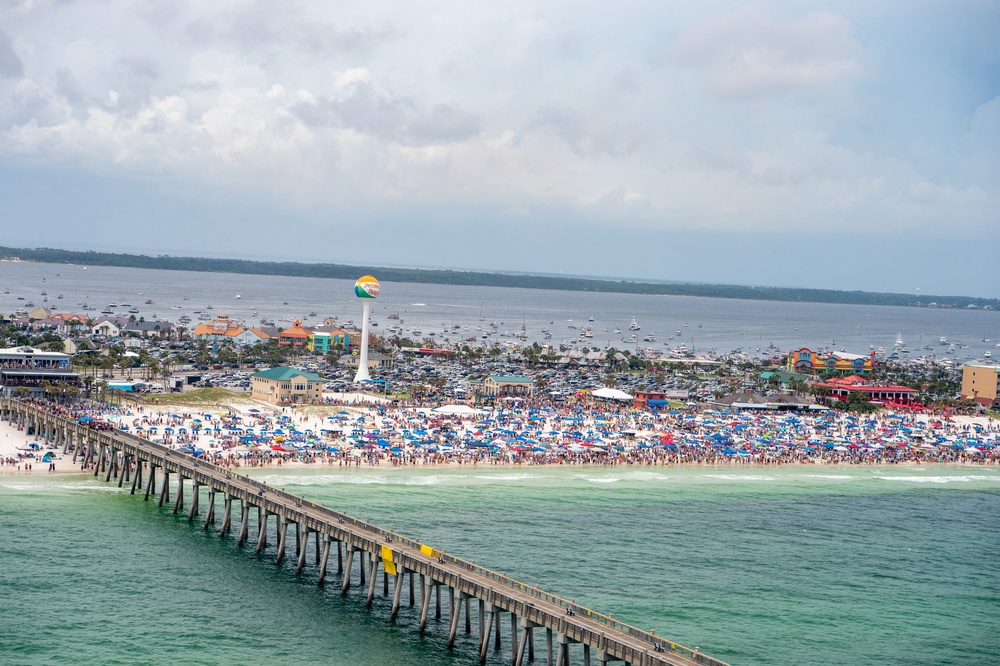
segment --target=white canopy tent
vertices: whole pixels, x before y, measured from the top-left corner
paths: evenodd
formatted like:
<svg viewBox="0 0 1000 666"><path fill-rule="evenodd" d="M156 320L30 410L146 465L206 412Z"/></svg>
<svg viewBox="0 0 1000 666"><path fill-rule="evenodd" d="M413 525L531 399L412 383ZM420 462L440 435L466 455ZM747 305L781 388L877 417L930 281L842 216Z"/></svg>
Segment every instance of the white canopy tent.
<svg viewBox="0 0 1000 666"><path fill-rule="evenodd" d="M591 394L596 398L607 400L620 401L629 401L633 400L633 396L623 391L613 388L606 387L595 390Z"/></svg>

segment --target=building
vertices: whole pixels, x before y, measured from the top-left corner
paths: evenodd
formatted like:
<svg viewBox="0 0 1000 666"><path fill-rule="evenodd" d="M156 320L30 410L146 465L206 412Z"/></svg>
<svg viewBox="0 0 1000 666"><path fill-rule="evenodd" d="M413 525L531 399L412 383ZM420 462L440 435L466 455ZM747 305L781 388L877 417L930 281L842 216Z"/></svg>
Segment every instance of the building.
<svg viewBox="0 0 1000 666"><path fill-rule="evenodd" d="M394 364L393 356L375 352L368 354L368 366L370 370L381 369L391 369ZM343 367L356 370L360 363L360 354L348 354L340 357L338 363Z"/></svg>
<svg viewBox="0 0 1000 666"><path fill-rule="evenodd" d="M273 368L256 373L252 376L251 389L251 397L276 404L314 402L321 401L324 381L316 374L285 366Z"/></svg>
<svg viewBox="0 0 1000 666"><path fill-rule="evenodd" d="M489 375L480 382L476 382L476 391L484 396L495 397L528 396L533 394L534 387L532 378L527 376Z"/></svg>
<svg viewBox="0 0 1000 666"><path fill-rule="evenodd" d="M278 346L289 346L295 349L305 349L312 331L303 327L301 320L295 320L292 327L282 330L278 336Z"/></svg>
<svg viewBox="0 0 1000 666"><path fill-rule="evenodd" d="M44 395L48 386L54 388L64 385L76 388L80 385L79 375L72 371L68 355L56 352L48 352L27 346L4 349L0 349L0 395L15 396L21 393Z"/></svg>
<svg viewBox="0 0 1000 666"><path fill-rule="evenodd" d="M331 350L331 334L327 332L317 331L313 331L307 339L306 348L313 353L321 354L325 354Z"/></svg>
<svg viewBox="0 0 1000 666"><path fill-rule="evenodd" d="M815 404L813 400L807 397L789 394L782 394L764 395L756 393L740 392L732 393L712 401L710 404L723 409L740 410L766 410L791 411L825 409L825 407Z"/></svg>
<svg viewBox="0 0 1000 666"><path fill-rule="evenodd" d="M890 404L913 405L919 392L917 389L889 383L885 384L866 382L862 377L855 375L844 377L833 378L826 382L818 383L814 386L825 389L825 394L829 398L848 402L853 394L864 393L868 402L879 404Z"/></svg>
<svg viewBox="0 0 1000 666"><path fill-rule="evenodd" d="M689 392L685 390L672 390L670 391L639 391L635 392L633 402L634 407L645 410L652 408L657 408L668 407L671 401L680 402L687 402L689 398Z"/></svg>
<svg viewBox="0 0 1000 666"><path fill-rule="evenodd" d="M219 342L227 340L234 340L244 332L244 328L239 324L229 319L228 314L220 314L217 320L199 323L191 333L192 337L198 340L204 340L214 342Z"/></svg>
<svg viewBox="0 0 1000 666"><path fill-rule="evenodd" d="M813 352L806 347L790 353L786 365L786 371L791 373L798 372L841 372L847 374L863 375L872 373L874 365L874 351L867 356L840 352Z"/></svg>
<svg viewBox="0 0 1000 666"><path fill-rule="evenodd" d="M982 405L989 407L1000 407L1000 365L986 364L965 364L963 368L961 395L962 399L970 399Z"/></svg>

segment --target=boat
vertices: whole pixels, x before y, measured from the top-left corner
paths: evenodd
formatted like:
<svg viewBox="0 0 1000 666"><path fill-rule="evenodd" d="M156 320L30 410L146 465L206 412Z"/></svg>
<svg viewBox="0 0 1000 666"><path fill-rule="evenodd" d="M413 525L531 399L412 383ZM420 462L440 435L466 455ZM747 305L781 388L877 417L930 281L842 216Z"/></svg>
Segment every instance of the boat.
<svg viewBox="0 0 1000 666"><path fill-rule="evenodd" d="M948 344L948 342L946 338L946 336L941 336L939 339L939 344L943 346Z"/></svg>
<svg viewBox="0 0 1000 666"><path fill-rule="evenodd" d="M139 312L138 308L133 307L129 309L128 312L132 314L138 314Z"/></svg>
<svg viewBox="0 0 1000 666"><path fill-rule="evenodd" d="M128 303L124 302L119 305L119 307L125 308L129 308L133 306L132 305Z"/></svg>
<svg viewBox="0 0 1000 666"><path fill-rule="evenodd" d="M58 301L59 300L63 299L63 295L61 294L60 293L57 297Z"/></svg>
<svg viewBox="0 0 1000 666"><path fill-rule="evenodd" d="M241 295L237 293L234 298L237 299L241 299Z"/></svg>
<svg viewBox="0 0 1000 666"><path fill-rule="evenodd" d="M901 335L901 333L897 333L897 337L895 343L895 347L900 348L905 346L905 343Z"/></svg>
<svg viewBox="0 0 1000 666"><path fill-rule="evenodd" d="M387 319L392 320L399 320L399 314L397 313L392 313L387 316Z"/></svg>
<svg viewBox="0 0 1000 666"><path fill-rule="evenodd" d="M656 339L654 333L650 333L645 336L644 335L643 341L646 342L656 342Z"/></svg>
<svg viewBox="0 0 1000 666"><path fill-rule="evenodd" d="M47 292L45 291L43 291L39 294L42 296L47 296Z"/></svg>
<svg viewBox="0 0 1000 666"><path fill-rule="evenodd" d="M985 351L983 355L985 359L986 358L990 358L992 357L992 353L989 351Z"/></svg>
<svg viewBox="0 0 1000 666"><path fill-rule="evenodd" d="M629 330L633 331L637 331L641 329L641 327L637 322L635 318L633 317L629 326Z"/></svg>
<svg viewBox="0 0 1000 666"><path fill-rule="evenodd" d="M154 301L151 299L147 299L145 302L145 304L149 305L154 304Z"/></svg>

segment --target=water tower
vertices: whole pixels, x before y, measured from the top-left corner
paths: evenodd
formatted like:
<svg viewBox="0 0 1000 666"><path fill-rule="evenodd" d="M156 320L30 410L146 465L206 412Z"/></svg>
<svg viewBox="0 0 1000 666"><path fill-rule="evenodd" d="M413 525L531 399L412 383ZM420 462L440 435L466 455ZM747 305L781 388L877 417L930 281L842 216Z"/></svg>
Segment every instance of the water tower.
<svg viewBox="0 0 1000 666"><path fill-rule="evenodd" d="M368 361L369 326L370 304L380 293L380 284L374 276L366 275L357 280L355 286L355 294L363 303L363 309L361 343L359 362L357 373L353 382L367 381L371 379L369 372Z"/></svg>

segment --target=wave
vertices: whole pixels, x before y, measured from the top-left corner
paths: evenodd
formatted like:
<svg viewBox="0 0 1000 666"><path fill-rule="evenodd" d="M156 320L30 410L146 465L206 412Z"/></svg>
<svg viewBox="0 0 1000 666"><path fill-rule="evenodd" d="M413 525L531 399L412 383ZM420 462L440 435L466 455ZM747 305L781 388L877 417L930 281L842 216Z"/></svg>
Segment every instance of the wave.
<svg viewBox="0 0 1000 666"><path fill-rule="evenodd" d="M776 477L767 475L755 475L733 474L706 474L702 476L710 478L715 478L725 480L748 481L771 481L776 480Z"/></svg>
<svg viewBox="0 0 1000 666"><path fill-rule="evenodd" d="M536 475L526 474L498 474L494 475L474 475L474 478L495 481L515 481L542 478Z"/></svg>
<svg viewBox="0 0 1000 666"><path fill-rule="evenodd" d="M820 474L803 474L802 477L811 478L825 479L848 480L853 480L859 478L854 476L846 475Z"/></svg>
<svg viewBox="0 0 1000 666"><path fill-rule="evenodd" d="M889 476L880 475L873 477L878 480L907 482L918 483L932 483L936 484L959 483L967 483L980 480L989 481L999 481L1000 477L988 475L967 475L945 476Z"/></svg>
<svg viewBox="0 0 1000 666"><path fill-rule="evenodd" d="M383 475L353 476L338 475L319 475L315 476L273 476L263 477L259 480L269 485L278 487L287 486L322 486L343 484L350 485L405 485L409 486L432 485L438 484L442 478L435 476L407 478L391 477Z"/></svg>
<svg viewBox="0 0 1000 666"><path fill-rule="evenodd" d="M598 478L593 478L581 476L576 477L591 483L605 483L605 484L621 482L621 478L616 477Z"/></svg>

